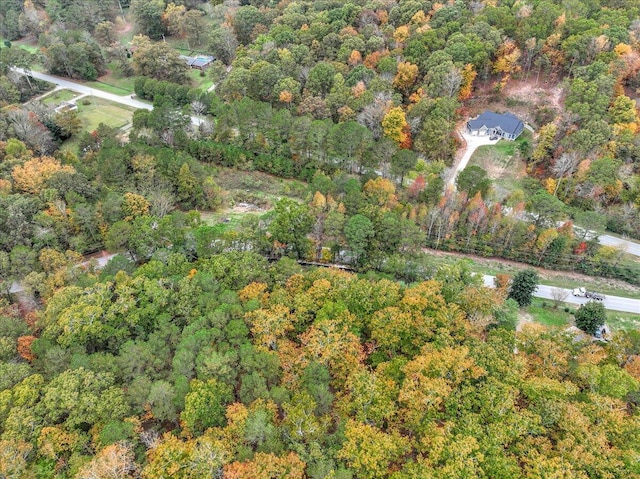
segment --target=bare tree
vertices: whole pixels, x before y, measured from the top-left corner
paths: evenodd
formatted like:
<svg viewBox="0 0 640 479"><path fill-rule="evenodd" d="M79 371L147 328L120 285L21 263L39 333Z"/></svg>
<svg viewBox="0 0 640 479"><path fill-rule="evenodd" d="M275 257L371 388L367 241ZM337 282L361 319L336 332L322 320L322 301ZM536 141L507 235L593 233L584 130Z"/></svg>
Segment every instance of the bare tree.
<svg viewBox="0 0 640 479"><path fill-rule="evenodd" d="M161 189L150 192L147 196L151 204L151 212L153 215L161 218L165 216L174 209L175 198L169 189Z"/></svg>
<svg viewBox="0 0 640 479"><path fill-rule="evenodd" d="M382 135L383 130L382 125L382 121L386 113L392 104L390 94L386 93L378 93L373 102L368 105L366 105L356 118L357 122L370 130L374 139L379 139Z"/></svg>
<svg viewBox="0 0 640 479"><path fill-rule="evenodd" d="M194 114L196 115L200 115L204 113L206 111L207 107L205 103L198 99L196 99L191 102L191 108Z"/></svg>
<svg viewBox="0 0 640 479"><path fill-rule="evenodd" d="M556 174L557 178L556 185L554 191L554 195L556 195L560 185L562 178L566 175L572 175L579 163L577 153L575 152L568 152L563 154L560 158L556 160L552 168L553 173Z"/></svg>
<svg viewBox="0 0 640 479"><path fill-rule="evenodd" d="M135 474L137 467L135 463L134 455L129 445L124 443L120 443L110 445L101 450L92 460L83 467L76 477L80 479L118 479L130 477Z"/></svg>
<svg viewBox="0 0 640 479"><path fill-rule="evenodd" d="M444 75L442 87L446 95L450 97L456 95L460 87L462 81L462 77L459 68L452 66L450 70Z"/></svg>
<svg viewBox="0 0 640 479"><path fill-rule="evenodd" d="M569 291L561 288L554 288L551 290L551 294L554 304L554 308L558 309L557 308L561 305L559 304L565 301L569 295Z"/></svg>
<svg viewBox="0 0 640 479"><path fill-rule="evenodd" d="M8 122L13 131L15 137L22 141L41 155L52 153L55 147L51 134L47 128L38 121L27 111L22 109L18 110L9 111L6 116Z"/></svg>

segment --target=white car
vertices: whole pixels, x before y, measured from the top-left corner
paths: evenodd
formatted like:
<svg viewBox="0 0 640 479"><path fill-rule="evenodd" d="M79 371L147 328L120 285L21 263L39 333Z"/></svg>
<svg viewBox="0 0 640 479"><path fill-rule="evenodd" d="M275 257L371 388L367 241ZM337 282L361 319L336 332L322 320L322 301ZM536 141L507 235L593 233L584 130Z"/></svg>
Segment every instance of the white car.
<svg viewBox="0 0 640 479"><path fill-rule="evenodd" d="M592 299L598 301L603 301L605 298L605 296L599 293L587 291L585 287L580 287L572 290L572 292L573 296L580 297L584 297Z"/></svg>
<svg viewBox="0 0 640 479"><path fill-rule="evenodd" d="M586 297L587 295L587 293L586 288L582 287L578 287L580 288L574 288L572 292L573 296L582 297Z"/></svg>

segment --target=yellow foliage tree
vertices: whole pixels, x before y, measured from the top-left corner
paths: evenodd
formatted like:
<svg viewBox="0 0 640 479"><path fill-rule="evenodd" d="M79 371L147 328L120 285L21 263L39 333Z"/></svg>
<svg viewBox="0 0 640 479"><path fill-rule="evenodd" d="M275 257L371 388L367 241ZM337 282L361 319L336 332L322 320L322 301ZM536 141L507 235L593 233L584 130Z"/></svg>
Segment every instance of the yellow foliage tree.
<svg viewBox="0 0 640 479"><path fill-rule="evenodd" d="M124 215L125 215L125 220L130 221L137 217L149 215L150 203L144 196L128 192L124 194L124 199L121 207Z"/></svg>
<svg viewBox="0 0 640 479"><path fill-rule="evenodd" d="M21 166L17 166L13 169L12 174L15 188L20 191L33 194L39 194L45 185L48 179L54 174L60 172L65 172L71 174L75 173L75 169L69 165L61 165L57 159L47 156L42 156L27 161Z"/></svg>
<svg viewBox="0 0 640 479"><path fill-rule="evenodd" d="M279 456L269 453L264 453L260 452L255 454L251 461L241 462L236 462L229 464L224 467L224 479L270 479L275 478L302 479L306 477L305 472L306 465L295 452L290 452L285 455Z"/></svg>
<svg viewBox="0 0 640 479"><path fill-rule="evenodd" d="M393 37L396 42L400 44L404 43L408 38L410 33L409 30L408 26L404 25L400 25L394 32Z"/></svg>
<svg viewBox="0 0 640 479"><path fill-rule="evenodd" d="M362 61L362 57L361 53L357 50L352 50L348 60L348 64L351 66L355 66L360 64Z"/></svg>
<svg viewBox="0 0 640 479"><path fill-rule="evenodd" d="M397 72L393 80L393 86L407 93L415 83L417 79L419 70L417 65L415 65L409 62L400 62L397 68Z"/></svg>
<svg viewBox="0 0 640 479"><path fill-rule="evenodd" d="M437 414L444 402L460 384L468 380L476 379L484 375L485 371L476 364L473 358L469 357L469 351L467 347L447 347L437 350L429 344L423 348L420 354L407 364L404 369L407 378L412 380L403 382L398 399L403 407L401 412L404 416L407 424L415 428L420 428L426 418L433 417Z"/></svg>
<svg viewBox="0 0 640 479"><path fill-rule="evenodd" d="M284 90L279 93L279 101L286 104L290 104L293 100L293 95L290 91L286 90Z"/></svg>
<svg viewBox="0 0 640 479"><path fill-rule="evenodd" d="M342 448L338 453L339 457L345 460L349 466L355 473L356 477L364 479L373 479L384 478L389 476L391 466L406 453L410 450L410 445L408 438L396 433L386 433L373 426L350 420L347 424L345 431L345 441Z"/></svg>
<svg viewBox="0 0 640 479"><path fill-rule="evenodd" d="M390 180L379 177L366 182L363 189L366 198L373 204L383 207L391 208L396 205L397 201L395 186Z"/></svg>
<svg viewBox="0 0 640 479"><path fill-rule="evenodd" d="M518 62L519 62L521 55L521 51L513 40L507 38L498 49L496 53L497 58L493 65L493 69L494 73L502 73L503 77L501 81L502 86L506 83L512 74L518 72L521 68Z"/></svg>
<svg viewBox="0 0 640 479"><path fill-rule="evenodd" d="M386 136L394 141L399 145L405 142L407 138L406 129L407 124L405 112L401 107L395 107L390 109L383 119L382 122L383 129Z"/></svg>
<svg viewBox="0 0 640 479"><path fill-rule="evenodd" d="M546 178L543 182L543 185L546 191L550 194L555 195L557 187L557 181L553 178L548 177L550 178Z"/></svg>
<svg viewBox="0 0 640 479"><path fill-rule="evenodd" d="M465 65L461 72L462 79L460 87L458 94L458 98L461 102L467 99L471 96L473 86L473 82L477 75L473 64L470 63Z"/></svg>

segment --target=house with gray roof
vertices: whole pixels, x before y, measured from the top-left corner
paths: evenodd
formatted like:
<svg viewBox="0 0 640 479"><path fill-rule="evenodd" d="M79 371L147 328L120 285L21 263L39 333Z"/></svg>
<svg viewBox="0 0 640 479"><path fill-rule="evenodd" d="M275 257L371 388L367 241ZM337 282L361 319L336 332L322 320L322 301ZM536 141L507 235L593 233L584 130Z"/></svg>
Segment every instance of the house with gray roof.
<svg viewBox="0 0 640 479"><path fill-rule="evenodd" d="M511 140L515 140L522 132L524 128L524 123L514 115L510 113L497 113L487 110L475 118L468 121L466 126L469 134L480 136L497 136L504 139Z"/></svg>
<svg viewBox="0 0 640 479"><path fill-rule="evenodd" d="M201 55L194 57L184 55L180 55L180 59L181 58L186 62L189 67L198 69L203 70L207 68L216 58L212 56Z"/></svg>

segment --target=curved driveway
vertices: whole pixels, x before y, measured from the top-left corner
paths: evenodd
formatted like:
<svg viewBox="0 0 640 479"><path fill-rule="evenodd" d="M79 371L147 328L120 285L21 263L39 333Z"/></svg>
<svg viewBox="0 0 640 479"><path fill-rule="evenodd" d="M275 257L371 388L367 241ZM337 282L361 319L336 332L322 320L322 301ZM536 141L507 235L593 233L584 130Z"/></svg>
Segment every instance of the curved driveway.
<svg viewBox="0 0 640 479"><path fill-rule="evenodd" d="M59 88L64 88L79 93L89 95L107 100L134 108L139 109L153 110L153 105L133 98L129 95L121 96L99 90L68 79L63 78L39 72L31 71L30 75L34 78L55 84ZM198 127L204 120L191 115L191 122ZM16 68L19 73L25 74L24 70Z"/></svg>
<svg viewBox="0 0 640 479"><path fill-rule="evenodd" d="M484 145L495 145L500 140L490 140L490 136L477 136L468 134L464 128L459 133L464 140L466 144L464 152L462 156L446 182L446 186L455 188L455 180L457 176L467 165L471 157L477 148Z"/></svg>

